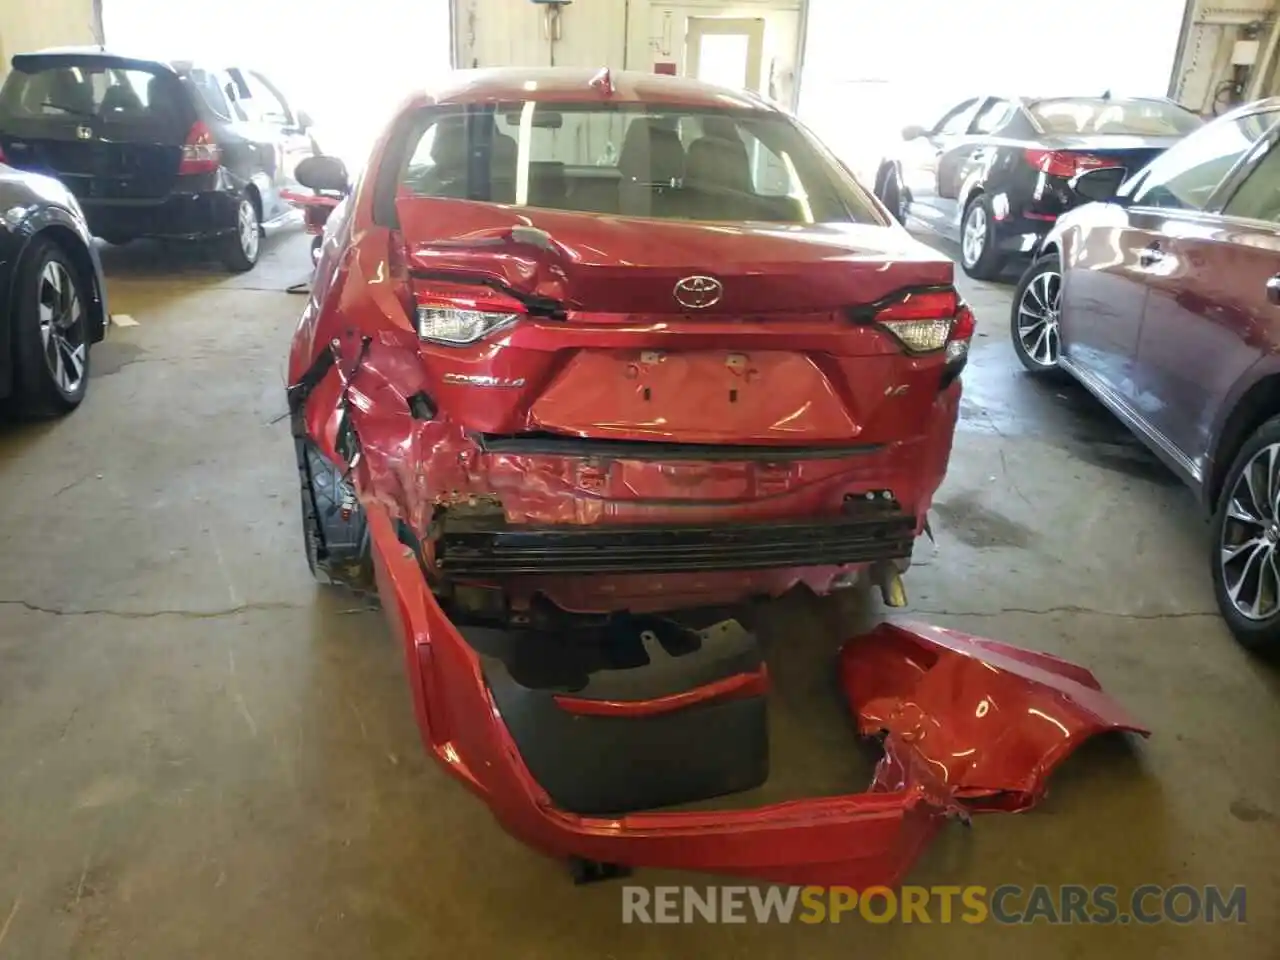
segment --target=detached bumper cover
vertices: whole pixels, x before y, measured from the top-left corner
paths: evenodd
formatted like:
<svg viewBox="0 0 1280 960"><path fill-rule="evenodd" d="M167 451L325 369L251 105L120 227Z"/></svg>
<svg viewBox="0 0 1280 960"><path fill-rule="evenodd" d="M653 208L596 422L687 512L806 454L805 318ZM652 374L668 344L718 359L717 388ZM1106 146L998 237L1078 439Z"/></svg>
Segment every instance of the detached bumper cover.
<svg viewBox="0 0 1280 960"><path fill-rule="evenodd" d="M388 618L402 641L419 725L427 748L451 773L484 799L507 831L548 855L630 865L712 871L784 883L865 886L898 884L923 848L949 818L966 818L969 810L1023 809L1043 796L1050 771L1084 739L1109 729L1148 733L1102 692L1090 672L1055 658L937 628L885 625L846 644L840 658L841 679L862 732L884 735L884 756L866 793L801 800L744 810L587 816L558 810L527 769L486 685L479 657L443 613L426 586L414 553L400 542L385 510L371 503L369 521L378 584Z"/></svg>

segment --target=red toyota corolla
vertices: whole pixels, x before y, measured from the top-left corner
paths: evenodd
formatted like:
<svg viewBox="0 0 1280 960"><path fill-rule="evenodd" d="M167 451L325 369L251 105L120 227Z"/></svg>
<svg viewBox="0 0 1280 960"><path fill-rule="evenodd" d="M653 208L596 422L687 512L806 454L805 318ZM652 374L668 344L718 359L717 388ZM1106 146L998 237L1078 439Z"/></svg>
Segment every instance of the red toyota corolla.
<svg viewBox="0 0 1280 960"><path fill-rule="evenodd" d="M764 657L754 637L730 620L698 632L654 613L777 594L801 582L822 593L865 574L901 603L900 580L950 454L973 317L955 293L951 262L912 239L821 145L787 115L755 97L674 78L571 70L466 72L399 110L354 186L337 160L311 157L296 170L303 185L344 197L328 221L310 299L291 345L289 398L297 447L308 560L320 577L377 589L403 647L426 746L517 835L549 853L589 861L691 866L806 882L892 882L963 796L1015 808L1039 795L1045 773L1082 735L1126 721L1100 700L1088 673L939 634L889 632L847 654L841 674L866 732L893 734L869 793L728 812L634 815L641 811L753 787L767 775ZM960 734L978 771L891 739L918 721L940 728L986 714L976 699L990 695L1053 713L1063 739L1015 721Z"/></svg>
<svg viewBox="0 0 1280 960"><path fill-rule="evenodd" d="M864 571L891 586L906 565L949 456L973 318L954 291L952 262L909 237L831 155L788 115L750 95L676 78L569 70L501 70L458 74L449 85L406 102L376 147L366 170L330 222L309 305L293 341L290 370L297 427L317 509L306 509L310 561L332 577L368 565L356 495L389 508L438 592L475 613L522 617L541 606L577 611L669 609L780 593L802 581L822 593ZM320 157L298 172L315 189L348 189L338 161Z"/></svg>

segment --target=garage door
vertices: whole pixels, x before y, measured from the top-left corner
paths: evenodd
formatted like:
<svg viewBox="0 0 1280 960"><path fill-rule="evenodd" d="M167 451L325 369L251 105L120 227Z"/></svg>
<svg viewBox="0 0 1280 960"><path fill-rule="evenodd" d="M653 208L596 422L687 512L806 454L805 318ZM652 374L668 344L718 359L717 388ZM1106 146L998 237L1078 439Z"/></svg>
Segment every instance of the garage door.
<svg viewBox="0 0 1280 960"><path fill-rule="evenodd" d="M1071 94L1166 95L1174 62L1186 0L1076 0L1068 5L1055 0L895 0L890 5L869 0L811 0L801 82L799 113L860 175L872 174L885 142L908 123L928 124L965 95L983 93L1035 96Z"/></svg>

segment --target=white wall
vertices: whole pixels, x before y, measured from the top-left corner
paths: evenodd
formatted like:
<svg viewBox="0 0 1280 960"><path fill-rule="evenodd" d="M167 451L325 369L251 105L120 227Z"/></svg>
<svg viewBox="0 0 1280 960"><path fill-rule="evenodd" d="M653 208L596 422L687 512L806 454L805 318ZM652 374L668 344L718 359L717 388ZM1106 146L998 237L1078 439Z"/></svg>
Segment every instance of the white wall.
<svg viewBox="0 0 1280 960"><path fill-rule="evenodd" d="M561 17L562 39L553 46L555 65L596 66L651 71L657 62L675 62L681 71L685 61L685 35L689 17L741 17L765 19L765 35L762 86L767 87L771 63L780 101L791 106L797 68L801 0L580 0L564 8ZM526 0L454 0L457 40L456 62L461 66L546 66L552 62L553 49L544 31L544 7Z"/></svg>
<svg viewBox="0 0 1280 960"><path fill-rule="evenodd" d="M9 72L9 60L13 55L52 46L88 44L96 42L94 0L0 0L0 79Z"/></svg>

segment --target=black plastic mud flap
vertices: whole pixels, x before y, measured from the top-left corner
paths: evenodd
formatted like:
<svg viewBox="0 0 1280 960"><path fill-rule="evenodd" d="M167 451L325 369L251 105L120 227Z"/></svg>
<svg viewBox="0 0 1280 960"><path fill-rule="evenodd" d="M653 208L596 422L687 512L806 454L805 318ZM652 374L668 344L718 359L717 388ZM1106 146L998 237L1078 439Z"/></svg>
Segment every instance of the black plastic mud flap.
<svg viewBox="0 0 1280 960"><path fill-rule="evenodd" d="M481 656L483 670L501 715L529 771L560 809L579 814L609 814L638 811L710 798L759 786L768 776L765 684L767 675L757 639L735 621L725 621L698 632L663 618L619 614L594 627L558 632L463 626L460 631Z"/></svg>

